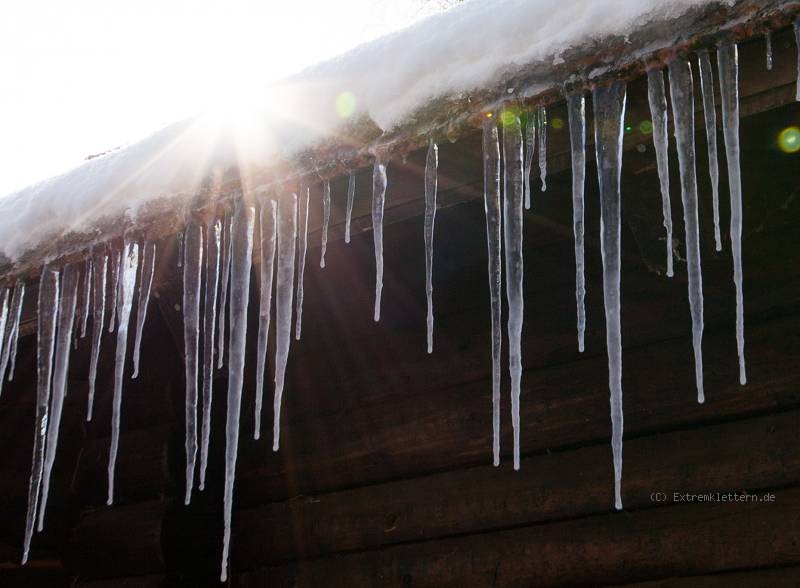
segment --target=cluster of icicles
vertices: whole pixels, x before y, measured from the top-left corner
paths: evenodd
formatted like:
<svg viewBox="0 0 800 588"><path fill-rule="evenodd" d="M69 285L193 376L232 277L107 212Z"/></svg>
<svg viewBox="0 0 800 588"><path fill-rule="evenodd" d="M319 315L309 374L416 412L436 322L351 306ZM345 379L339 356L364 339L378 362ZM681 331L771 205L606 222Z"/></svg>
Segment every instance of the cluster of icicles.
<svg viewBox="0 0 800 588"><path fill-rule="evenodd" d="M281 400L292 332L293 305L296 340L301 336L304 270L308 241L309 189L261 201L259 210L240 202L223 217L201 223L190 219L180 240L179 263L182 267L186 386L186 453L185 504L190 502L194 485L199 436L200 460L197 485L204 489L209 444L213 370L222 366L228 318L228 375L224 507L224 531L221 580L227 579L232 500L239 431L248 306L255 225L259 223L260 285L254 436L259 439L265 364L274 284L276 321L273 450L279 449ZM108 505L112 504L129 321L136 290L138 302L132 377L138 376L140 345L154 273L155 242L126 239L121 249L96 248L85 263L43 268L38 289L38 378L35 434L23 557L26 563L36 520L42 531L67 381L69 350L73 337L85 337L90 311L93 319L87 418L91 421L101 335L109 308L108 331L116 331L111 447L108 462ZM546 189L546 111L542 108L528 115L524 128L518 113L504 112L501 134L494 117L487 117L483 130L483 159L492 337L493 463L500 464L501 332L502 259L504 254L513 437L513 468L519 469L521 338L523 323L523 209L532 207L531 169L537 146L542 192ZM596 153L601 206L601 243L611 411L615 506L621 509L622 443L623 430L620 311L620 182L626 85L619 81L593 90ZM704 402L702 355L703 308L694 135L693 77L690 62L679 58L668 65L668 83L679 163L687 250L688 281L698 402ZM730 238L736 296L736 334L741 384L745 384L741 245L742 202L739 154L738 71L736 44L721 43L717 56L724 139L730 190ZM572 158L578 349L584 351L584 205L586 120L583 94L567 95ZM663 71L653 68L647 73L655 149L662 196L668 276L673 276L673 252L668 167L668 112ZM427 351L433 350L432 262L437 186L438 147L432 139L428 147L424 180L425 209L424 226L427 308ZM703 101L712 191L716 250L721 250L718 195L717 128L711 61L707 50L697 55ZM0 290L0 380L12 379L25 284ZM383 214L387 183L386 163L377 158L373 171L372 219L376 268L374 319L379 321L383 280ZM330 184L323 183L323 221L320 266L324 268L330 210ZM347 193L345 239L349 244L356 176L350 173ZM200 432L197 421L199 399L203 399ZM199 355L201 331L203 355Z"/></svg>

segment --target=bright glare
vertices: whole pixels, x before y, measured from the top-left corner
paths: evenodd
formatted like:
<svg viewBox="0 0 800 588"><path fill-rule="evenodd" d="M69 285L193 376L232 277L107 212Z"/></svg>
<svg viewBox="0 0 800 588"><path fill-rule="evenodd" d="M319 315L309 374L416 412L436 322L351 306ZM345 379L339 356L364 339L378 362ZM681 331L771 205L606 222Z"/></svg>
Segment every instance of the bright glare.
<svg viewBox="0 0 800 588"><path fill-rule="evenodd" d="M343 52L359 44L403 27L439 8L426 0L357 0L276 2L263 0L140 0L132 3L101 0L34 0L0 3L0 196L80 164L87 157L137 140L173 122L204 111L214 120L239 120L250 110L269 108L269 83ZM334 105L344 117L355 107L346 96Z"/></svg>
<svg viewBox="0 0 800 588"><path fill-rule="evenodd" d="M785 153L795 153L800 152L800 129L796 126L791 126L781 131L778 137L778 145L781 151Z"/></svg>

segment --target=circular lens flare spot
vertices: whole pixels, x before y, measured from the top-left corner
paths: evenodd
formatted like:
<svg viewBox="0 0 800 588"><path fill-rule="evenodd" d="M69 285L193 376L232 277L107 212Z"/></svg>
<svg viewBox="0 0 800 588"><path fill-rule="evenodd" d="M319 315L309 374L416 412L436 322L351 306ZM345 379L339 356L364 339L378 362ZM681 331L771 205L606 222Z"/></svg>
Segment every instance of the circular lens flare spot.
<svg viewBox="0 0 800 588"><path fill-rule="evenodd" d="M349 91L345 91L337 95L335 107L337 113L341 118L346 119L354 114L356 107L356 99L354 94Z"/></svg>
<svg viewBox="0 0 800 588"><path fill-rule="evenodd" d="M564 126L564 120L558 117L553 117L550 122L550 127L551 125L553 129L559 130L563 128Z"/></svg>
<svg viewBox="0 0 800 588"><path fill-rule="evenodd" d="M517 114L512 110L506 109L501 112L500 116L500 120L503 126L513 125L517 118Z"/></svg>
<svg viewBox="0 0 800 588"><path fill-rule="evenodd" d="M791 126L780 132L777 140L779 149L785 153L797 153L800 149L800 129L796 126Z"/></svg>
<svg viewBox="0 0 800 588"><path fill-rule="evenodd" d="M653 130L653 123L649 120L643 120L639 125L639 131L643 134L652 134Z"/></svg>

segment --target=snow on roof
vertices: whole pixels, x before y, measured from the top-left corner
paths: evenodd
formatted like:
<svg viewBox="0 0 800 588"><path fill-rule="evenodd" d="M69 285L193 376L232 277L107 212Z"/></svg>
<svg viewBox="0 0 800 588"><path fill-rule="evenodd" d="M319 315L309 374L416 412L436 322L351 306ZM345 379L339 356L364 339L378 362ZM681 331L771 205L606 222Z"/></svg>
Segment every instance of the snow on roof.
<svg viewBox="0 0 800 588"><path fill-rule="evenodd" d="M135 144L92 159L73 170L24 189L0 199L0 252L13 261L44 242L72 233L92 232L101 221L126 216L134 220L144 204L169 197L180 207L213 175L231 168L266 168L278 157L285 157L336 135L346 123L337 112L336 100L346 91L356 102L350 120L367 117L386 132L407 120L432 100L483 88L499 81L504 74L537 63L559 63L566 51L611 37L625 36L647 24L675 19L694 7L711 4L732 6L738 0L472 0L307 70L274 87L273 109L252 115L245 124L200 117L177 123Z"/></svg>

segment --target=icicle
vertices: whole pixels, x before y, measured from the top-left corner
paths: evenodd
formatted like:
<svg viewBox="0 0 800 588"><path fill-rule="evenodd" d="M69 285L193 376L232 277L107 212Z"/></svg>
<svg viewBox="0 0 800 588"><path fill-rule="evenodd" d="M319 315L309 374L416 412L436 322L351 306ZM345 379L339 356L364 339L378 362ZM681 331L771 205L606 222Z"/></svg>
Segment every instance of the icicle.
<svg viewBox="0 0 800 588"><path fill-rule="evenodd" d="M200 491L204 489L209 450L213 388L214 352L217 291L219 282L220 246L222 225L219 219L211 219L206 226L206 261L203 338L203 411L199 487Z"/></svg>
<svg viewBox="0 0 800 588"><path fill-rule="evenodd" d="M740 159L739 126L738 63L737 45L731 43L725 43L718 48L718 62L722 109L722 117L730 193L730 207L731 211L730 228L737 305L736 312L736 329L740 384L745 385L747 381L744 351L743 280L741 244L742 228L742 193ZM796 25L795 31L800 42L800 28ZM800 100L800 89L797 99Z"/></svg>
<svg viewBox="0 0 800 588"><path fill-rule="evenodd" d="M682 199L684 215L690 308L692 319L693 344L695 360L695 369L698 403L704 403L702 348L703 318L703 305L702 278L699 239L698 205L694 137L694 111L693 84L691 68L687 61L678 59L669 64L670 92L680 170Z"/></svg>
<svg viewBox="0 0 800 588"><path fill-rule="evenodd" d="M438 153L438 145L430 139L426 160L425 175L425 204L424 233L426 264L427 325L427 353L433 353L433 324L434 324L432 295L433 291L432 278L433 256L433 242L436 207L437 185Z"/></svg>
<svg viewBox="0 0 800 588"><path fill-rule="evenodd" d="M91 347L89 378L89 387L87 405L87 422L92 420L94 398L101 340L105 315L107 280L107 268L109 257L106 252L96 252L93 256L93 329Z"/></svg>
<svg viewBox="0 0 800 588"><path fill-rule="evenodd" d="M648 81L648 95L653 128L653 140L656 156L662 199L663 226L666 232L667 265L666 274L669 278L674 276L673 265L672 226L671 204L669 190L668 116L663 72L659 69L652 69L647 71Z"/></svg>
<svg viewBox="0 0 800 588"><path fill-rule="evenodd" d="M541 191L544 192L547 188L546 184L547 164L547 155L546 151L547 145L547 113L545 107L540 107L538 113L538 118L539 162L541 185Z"/></svg>
<svg viewBox="0 0 800 588"><path fill-rule="evenodd" d="M262 202L260 213L260 285L259 326L257 352L256 380L255 419L254 438L259 440L260 434L263 392L264 384L264 375L271 313L271 309L277 224L277 203L270 199ZM302 277L298 277L298 298L302 281ZM299 319L300 307L298 306L298 316L297 320L298 334L300 323Z"/></svg>
<svg viewBox="0 0 800 588"><path fill-rule="evenodd" d="M276 286L276 342L275 363L274 422L273 452L279 450L280 430L280 416L285 374L291 338L291 321L294 273L295 243L297 235L297 195L291 194L286 196L278 203L277 226L277 263Z"/></svg>
<svg viewBox="0 0 800 588"><path fill-rule="evenodd" d="M325 269L325 256L327 247L328 233L328 228L330 217L330 182L326 180L323 185L323 220L321 244L321 250L320 267Z"/></svg>
<svg viewBox="0 0 800 588"><path fill-rule="evenodd" d="M378 322L380 318L381 297L383 285L383 223L385 196L387 185L386 165L376 158L373 170L373 192L372 215L373 235L376 266L374 321Z"/></svg>
<svg viewBox="0 0 800 588"><path fill-rule="evenodd" d="M765 34L766 54L766 69L770 72L773 68L773 52L771 32L767 31Z"/></svg>
<svg viewBox="0 0 800 588"><path fill-rule="evenodd" d="M221 581L226 582L231 522L233 493L235 470L238 448L238 439L245 354L247 319L255 212L254 208L246 206L239 202L233 216L230 234L231 251L230 288L230 330L226 434L223 553L221 567Z"/></svg>
<svg viewBox="0 0 800 588"><path fill-rule="evenodd" d="M76 297L76 313L73 322L74 334L71 338L74 344L74 349L78 350L78 340L80 333L80 324L82 321L82 313L84 304L83 301L84 295L82 289L78 289ZM88 275L88 264L85 264L83 274L84 280L87 273ZM81 281L81 275L79 275L78 279L79 285Z"/></svg>
<svg viewBox="0 0 800 588"><path fill-rule="evenodd" d="M572 175L573 225L575 245L577 324L579 353L584 351L585 317L585 308L584 304L585 292L584 259L584 197L585 175L585 140L586 128L584 95L570 95L567 100L571 148Z"/></svg>
<svg viewBox="0 0 800 588"><path fill-rule="evenodd" d="M185 457L186 461L185 482L185 505L190 504L194 478L195 463L197 450L197 406L198 398L197 381L199 342L199 325L200 292L203 252L202 227L193 220L187 224L184 237L183 288L183 322L185 373Z"/></svg>
<svg viewBox="0 0 800 588"><path fill-rule="evenodd" d="M90 299L92 284L93 263L91 258L86 260L85 265L84 280L82 289L83 293L81 315L81 320L80 337L85 339L87 331L88 318L90 311Z"/></svg>
<svg viewBox="0 0 800 588"><path fill-rule="evenodd" d="M18 280L15 286L8 316L5 326L4 344L0 358L0 393L1 395L6 372L9 366L9 362L13 357L16 352L16 342L18 338L18 332L25 289L25 283ZM9 380L11 380L13 374L9 374Z"/></svg>
<svg viewBox="0 0 800 588"><path fill-rule="evenodd" d="M500 153L497 126L492 120L485 120L483 127L484 198L487 235L488 265L492 334L491 338L492 356L493 452L493 465L498 466L500 462L500 402L502 330L502 309L501 292L502 270L501 254L502 250L501 231L502 220L500 204Z"/></svg>
<svg viewBox="0 0 800 588"><path fill-rule="evenodd" d="M143 246L141 269L139 273L138 292L137 318L135 340L133 354L133 371L132 378L137 378L139 371L140 351L143 332L152 285L155 264L156 246L155 242L151 241L146 241Z"/></svg>
<svg viewBox="0 0 800 588"><path fill-rule="evenodd" d="M179 231L176 235L177 247L177 267L181 268L183 266L184 256L184 233Z"/></svg>
<svg viewBox="0 0 800 588"><path fill-rule="evenodd" d="M796 101L800 101L800 18L794 23L794 31L796 44L798 53L797 54L797 80ZM737 109L738 107L738 87L737 89ZM737 80L738 78L738 69L737 71Z"/></svg>
<svg viewBox="0 0 800 588"><path fill-rule="evenodd" d="M227 300L229 282L231 258L231 219L230 215L227 211L224 216L221 239L221 285L219 299L218 322L217 368L219 369L223 367L225 339L225 320L226 316L225 312Z"/></svg>
<svg viewBox="0 0 800 588"><path fill-rule="evenodd" d="M6 329L9 323L9 305L10 291L8 287L3 287L0 296L0 350L5 354L5 349L9 348L10 340L10 329ZM2 390L2 376L0 373L0 393Z"/></svg>
<svg viewBox="0 0 800 588"><path fill-rule="evenodd" d="M48 499L51 475L56 455L63 404L66 393L70 348L76 309L76 303L80 278L79 269L74 263L64 266L61 279L62 289L59 303L57 337L52 378L52 389L45 447L45 456L42 481L41 502L38 511L38 532L43 530L45 513Z"/></svg>
<svg viewBox="0 0 800 588"><path fill-rule="evenodd" d="M345 243L350 243L351 237L351 223L355 192L355 174L351 171L349 175L346 211L345 236Z"/></svg>
<svg viewBox="0 0 800 588"><path fill-rule="evenodd" d="M529 112L527 118L525 128L525 154L524 175L525 209L529 210L531 207L532 196L530 179L536 143L536 133L537 117L534 112Z"/></svg>
<svg viewBox="0 0 800 588"><path fill-rule="evenodd" d="M309 188L305 187L301 189L298 205L298 235L297 233L298 242L297 265L298 263L297 284L295 338L300 341L301 336L303 303L304 299L304 272L307 249L308 227Z"/></svg>
<svg viewBox="0 0 800 588"><path fill-rule="evenodd" d="M113 504L114 488L114 474L119 442L123 377L127 350L128 326L136 280L136 276L139 257L139 245L126 239L121 255L119 283L117 296L118 300L118 323L116 341L114 383L112 413L111 442L108 467L108 490L107 505Z"/></svg>
<svg viewBox="0 0 800 588"><path fill-rule="evenodd" d="M120 273L121 253L119 249L114 249L111 256L111 296L110 307L109 332L113 332L117 318L117 314L118 296Z"/></svg>
<svg viewBox="0 0 800 588"><path fill-rule="evenodd" d="M27 563L37 512L40 489L43 474L45 443L48 425L48 409L50 397L53 360L58 312L59 290L59 276L57 271L46 264L42 270L39 284L38 299L37 376L36 420L35 425L31 475L29 485L28 502L22 564Z"/></svg>
<svg viewBox="0 0 800 588"><path fill-rule="evenodd" d="M708 150L709 170L712 189L712 195L714 226L715 244L716 251L721 251L722 247L720 230L719 209L719 173L717 149L717 132L716 111L714 95L713 72L708 51L703 50L698 53L698 59L705 120L705 126Z"/></svg>
<svg viewBox="0 0 800 588"><path fill-rule="evenodd" d="M520 421L519 412L521 372L521 336L523 321L523 252L522 248L523 230L523 193L524 189L522 139L519 117L515 116L513 122L504 125L503 132L504 178L503 228L506 271L506 291L509 313L507 326L509 345L509 365L511 380L511 393L512 421L514 441L513 456L514 469L518 471L520 458L519 437Z"/></svg>
<svg viewBox="0 0 800 588"><path fill-rule="evenodd" d="M609 379L612 432L612 447L615 482L615 506L618 510L622 508L621 492L623 417L622 402L622 356L620 310L620 266L621 254L620 247L621 207L620 178L622 163L622 147L623 127L626 99L626 87L624 82L615 82L609 86L595 88L593 94L596 153L601 206L601 251L603 267L603 282L609 367Z"/></svg>

